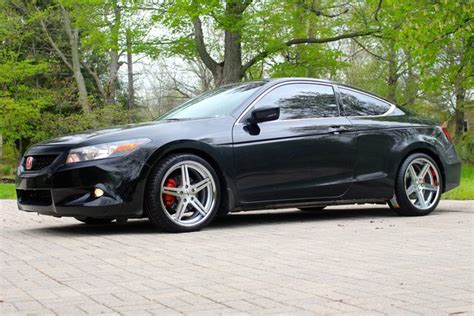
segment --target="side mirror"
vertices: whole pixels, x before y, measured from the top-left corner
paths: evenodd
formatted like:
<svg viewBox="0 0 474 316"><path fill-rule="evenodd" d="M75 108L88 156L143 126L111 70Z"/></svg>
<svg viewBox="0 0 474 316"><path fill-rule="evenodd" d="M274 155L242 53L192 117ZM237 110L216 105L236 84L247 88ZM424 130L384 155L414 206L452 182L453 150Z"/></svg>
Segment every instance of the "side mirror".
<svg viewBox="0 0 474 316"><path fill-rule="evenodd" d="M252 124L256 124L258 123L276 120L279 118L280 114L280 108L278 107L268 107L270 108L265 108L253 110L249 119L248 122Z"/></svg>

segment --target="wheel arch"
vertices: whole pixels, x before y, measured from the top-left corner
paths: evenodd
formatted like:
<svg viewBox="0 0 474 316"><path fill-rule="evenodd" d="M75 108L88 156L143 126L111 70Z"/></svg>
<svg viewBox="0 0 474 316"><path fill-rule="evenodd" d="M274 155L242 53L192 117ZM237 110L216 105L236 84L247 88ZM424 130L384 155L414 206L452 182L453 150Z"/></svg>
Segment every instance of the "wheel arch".
<svg viewBox="0 0 474 316"><path fill-rule="evenodd" d="M222 162L224 160L215 148L205 143L192 140L187 141L177 141L158 148L149 158L146 163L149 167L145 177L146 181L145 190L143 194L145 200L146 189L150 174L154 168L161 160L170 155L175 154L193 154L207 161L214 169L217 175L220 184L221 202L221 208L218 212L227 212L232 208L233 200L232 191L228 189L231 185L231 180L225 171L225 167Z"/></svg>
<svg viewBox="0 0 474 316"><path fill-rule="evenodd" d="M395 176L397 175L403 163L410 155L418 153L426 154L435 161L440 171L442 179L442 192L445 192L446 184L446 177L445 173L444 166L440 157L435 148L432 147L424 143L420 144L414 144L405 150L401 156L401 158L396 165Z"/></svg>

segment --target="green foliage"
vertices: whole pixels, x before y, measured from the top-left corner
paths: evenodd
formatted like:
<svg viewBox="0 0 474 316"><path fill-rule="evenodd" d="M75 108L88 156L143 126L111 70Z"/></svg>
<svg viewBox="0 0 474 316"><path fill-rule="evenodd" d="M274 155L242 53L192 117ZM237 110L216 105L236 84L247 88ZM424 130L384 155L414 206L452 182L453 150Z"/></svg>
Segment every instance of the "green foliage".
<svg viewBox="0 0 474 316"><path fill-rule="evenodd" d="M463 162L473 165L474 165L474 130L470 130L467 134L466 132L461 139L456 141L456 147L457 151Z"/></svg>
<svg viewBox="0 0 474 316"><path fill-rule="evenodd" d="M51 105L52 95L48 89L39 89L32 86L39 77L47 73L48 64L44 62L40 63L36 63L31 60L16 61L16 56L12 53L4 50L0 52L0 85L2 89L0 92L0 133L4 136L4 141L8 144L12 144L23 139L27 139L33 141L40 141L45 135L37 132L38 126L40 125L41 111L45 108Z"/></svg>
<svg viewBox="0 0 474 316"><path fill-rule="evenodd" d="M16 157L15 153L14 146L9 144L3 143L2 148L2 155L0 160L0 164L10 165L11 166L15 166L16 164Z"/></svg>
<svg viewBox="0 0 474 316"><path fill-rule="evenodd" d="M117 105L111 105L104 107L96 107L89 113L72 113L68 115L64 115L56 113L44 113L42 122L43 120L42 130L48 138L90 129L94 129L108 127L116 125L120 125L139 120L138 114L136 113L129 114L129 111L119 104Z"/></svg>

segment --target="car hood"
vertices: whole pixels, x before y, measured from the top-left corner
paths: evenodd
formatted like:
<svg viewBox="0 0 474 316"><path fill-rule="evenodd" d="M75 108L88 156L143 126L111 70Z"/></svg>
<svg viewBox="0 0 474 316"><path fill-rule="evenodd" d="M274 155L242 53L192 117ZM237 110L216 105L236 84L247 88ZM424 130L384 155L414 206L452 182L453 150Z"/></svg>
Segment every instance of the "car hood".
<svg viewBox="0 0 474 316"><path fill-rule="evenodd" d="M56 138L36 144L32 147L50 148L46 150L53 150L53 148L60 148L61 150L110 142L143 138L148 138L153 141L162 142L168 142L177 140L188 139L200 140L206 142L210 141L212 134L217 134L221 135L225 138L224 142L228 142L231 129L224 128L224 126L231 126L234 122L236 118L229 116L206 118L199 119L165 120L155 121L137 124L132 124L101 129L85 131ZM213 141L217 141L214 137Z"/></svg>
<svg viewBox="0 0 474 316"><path fill-rule="evenodd" d="M136 124L131 124L120 126L116 126L102 129L88 130L73 134L63 136L59 137L49 140L41 142L35 145L46 146L59 146L76 145L100 136L109 135L126 131L130 131L143 129L150 126L154 126L163 123L158 121L156 122L151 122Z"/></svg>

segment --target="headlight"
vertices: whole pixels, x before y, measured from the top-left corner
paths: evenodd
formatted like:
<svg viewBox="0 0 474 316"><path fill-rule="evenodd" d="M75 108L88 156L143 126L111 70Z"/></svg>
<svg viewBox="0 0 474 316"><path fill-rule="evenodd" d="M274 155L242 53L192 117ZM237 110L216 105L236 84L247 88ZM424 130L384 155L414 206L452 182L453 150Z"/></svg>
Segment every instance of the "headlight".
<svg viewBox="0 0 474 316"><path fill-rule="evenodd" d="M132 152L139 146L149 142L151 140L146 138L137 139L122 141L101 144L83 147L70 150L70 151L66 160L67 164L84 161L100 159L124 156Z"/></svg>

